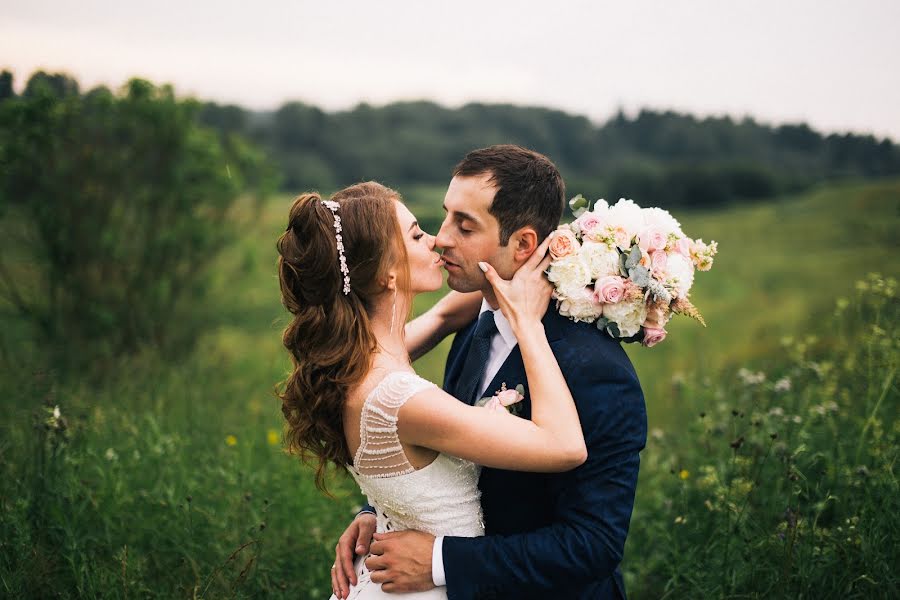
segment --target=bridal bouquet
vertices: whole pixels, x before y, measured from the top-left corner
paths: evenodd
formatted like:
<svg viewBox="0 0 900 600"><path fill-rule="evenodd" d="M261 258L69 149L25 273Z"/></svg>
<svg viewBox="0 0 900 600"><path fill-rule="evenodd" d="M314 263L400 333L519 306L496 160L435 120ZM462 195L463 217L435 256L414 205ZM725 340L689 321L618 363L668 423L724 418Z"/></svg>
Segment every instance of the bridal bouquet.
<svg viewBox="0 0 900 600"><path fill-rule="evenodd" d="M696 270L709 271L718 248L716 242L705 243L685 236L678 222L669 212L659 208L641 208L631 200L621 199L613 206L599 199L592 208L586 199L579 195L569 202L577 220L560 227L553 233L549 249L552 258L547 277L555 286L554 295L559 313L576 321L595 323L598 329L605 330L613 337L629 341L639 341L649 348L666 338L665 325L674 314L682 314L695 319L705 326L702 316L688 298Z"/></svg>

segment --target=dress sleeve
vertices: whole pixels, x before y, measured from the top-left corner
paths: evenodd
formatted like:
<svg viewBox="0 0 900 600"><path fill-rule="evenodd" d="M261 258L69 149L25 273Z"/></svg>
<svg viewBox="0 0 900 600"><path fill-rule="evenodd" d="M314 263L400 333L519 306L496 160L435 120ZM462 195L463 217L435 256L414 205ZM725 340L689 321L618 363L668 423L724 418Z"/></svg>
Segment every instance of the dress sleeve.
<svg viewBox="0 0 900 600"><path fill-rule="evenodd" d="M360 446L354 458L354 465L360 474L370 477L392 477L410 473L415 470L408 460L401 445L397 431L398 412L408 399L420 391L435 385L412 373L399 371L389 374L382 380L365 401L360 418Z"/></svg>

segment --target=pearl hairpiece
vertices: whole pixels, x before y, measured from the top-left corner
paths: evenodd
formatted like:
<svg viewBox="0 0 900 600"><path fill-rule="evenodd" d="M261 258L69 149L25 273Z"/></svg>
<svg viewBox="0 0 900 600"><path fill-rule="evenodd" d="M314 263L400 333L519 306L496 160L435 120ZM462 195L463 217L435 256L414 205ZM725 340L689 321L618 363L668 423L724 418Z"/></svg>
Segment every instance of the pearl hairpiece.
<svg viewBox="0 0 900 600"><path fill-rule="evenodd" d="M330 200L322 200L322 204L332 212L334 217L334 225L337 248L339 253L340 267L343 277L343 291L344 295L348 295L351 291L350 284L349 270L344 252L344 244L343 244L341 219L337 212L339 207L337 202Z"/></svg>

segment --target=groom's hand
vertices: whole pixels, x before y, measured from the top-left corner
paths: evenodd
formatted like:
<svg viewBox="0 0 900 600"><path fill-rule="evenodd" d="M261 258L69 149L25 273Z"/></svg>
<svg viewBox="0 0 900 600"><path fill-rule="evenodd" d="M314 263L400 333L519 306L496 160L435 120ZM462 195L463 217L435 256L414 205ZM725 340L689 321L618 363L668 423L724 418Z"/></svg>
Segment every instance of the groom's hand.
<svg viewBox="0 0 900 600"><path fill-rule="evenodd" d="M361 512L348 527L340 538L335 550L336 554L335 562L331 570L333 591L337 598L346 598L349 593L349 586L357 584L354 562L355 555L364 556L369 552L369 548L372 537L376 530L376 517L370 512Z"/></svg>
<svg viewBox="0 0 900 600"><path fill-rule="evenodd" d="M376 533L371 549L372 555L366 561L366 566L371 572L371 581L382 584L382 590L386 592L405 592L424 591L435 588L432 577L432 555L435 537L429 534L416 531L402 531L400 532Z"/></svg>

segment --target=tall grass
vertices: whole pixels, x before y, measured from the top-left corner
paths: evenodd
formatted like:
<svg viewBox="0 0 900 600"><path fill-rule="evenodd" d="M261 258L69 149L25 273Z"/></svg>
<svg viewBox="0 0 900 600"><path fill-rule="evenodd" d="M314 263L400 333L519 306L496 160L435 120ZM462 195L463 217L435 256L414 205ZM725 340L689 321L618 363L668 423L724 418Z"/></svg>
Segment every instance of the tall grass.
<svg viewBox="0 0 900 600"><path fill-rule="evenodd" d="M900 450L897 373L900 345L897 326L900 315L896 280L871 275L858 283L856 296L839 301L822 339L812 335L784 338L771 371L742 368L688 380L673 380L673 396L690 417L688 426L653 430L644 456L641 481L628 544L626 574L635 598L896 598L900 592L900 575L895 567L900 543L900 488L896 471Z"/></svg>

